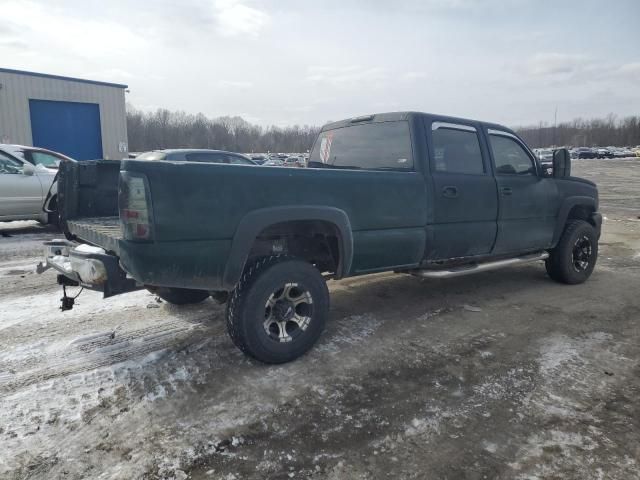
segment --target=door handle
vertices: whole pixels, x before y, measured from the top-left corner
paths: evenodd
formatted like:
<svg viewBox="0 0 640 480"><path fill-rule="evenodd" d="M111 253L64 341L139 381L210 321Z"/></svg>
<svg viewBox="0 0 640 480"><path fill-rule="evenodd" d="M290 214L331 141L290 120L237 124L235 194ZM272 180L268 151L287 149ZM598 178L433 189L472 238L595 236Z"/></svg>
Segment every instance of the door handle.
<svg viewBox="0 0 640 480"><path fill-rule="evenodd" d="M457 198L458 196L458 191L457 187L453 186L446 186L442 188L442 195L447 198Z"/></svg>
<svg viewBox="0 0 640 480"><path fill-rule="evenodd" d="M511 187L501 187L501 192L503 196L508 196L512 195L513 192Z"/></svg>

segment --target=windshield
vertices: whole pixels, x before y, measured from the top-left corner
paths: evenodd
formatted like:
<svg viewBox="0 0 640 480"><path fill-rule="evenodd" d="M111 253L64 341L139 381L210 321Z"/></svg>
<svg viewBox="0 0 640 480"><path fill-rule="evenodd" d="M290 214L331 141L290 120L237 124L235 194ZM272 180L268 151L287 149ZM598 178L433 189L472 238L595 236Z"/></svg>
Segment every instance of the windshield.
<svg viewBox="0 0 640 480"><path fill-rule="evenodd" d="M145 160L162 160L166 159L167 154L164 152L156 151L152 151L150 152L146 152L141 154L136 157L136 159Z"/></svg>
<svg viewBox="0 0 640 480"><path fill-rule="evenodd" d="M31 151L31 156L35 165L40 165L47 168L58 169L61 159L55 156L45 152L35 151Z"/></svg>

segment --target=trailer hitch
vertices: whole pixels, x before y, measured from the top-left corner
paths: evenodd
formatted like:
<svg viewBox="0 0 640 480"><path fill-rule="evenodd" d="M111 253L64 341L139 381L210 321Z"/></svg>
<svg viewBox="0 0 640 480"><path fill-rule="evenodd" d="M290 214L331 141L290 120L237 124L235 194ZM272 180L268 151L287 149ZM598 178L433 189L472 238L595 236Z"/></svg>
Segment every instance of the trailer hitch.
<svg viewBox="0 0 640 480"><path fill-rule="evenodd" d="M63 291L63 295L61 299L61 303L60 310L65 311L72 310L74 305L75 301L85 288L83 286L76 296L68 296L66 290L66 286L79 286L79 283L66 277L63 275L58 275L58 283L62 285Z"/></svg>
<svg viewBox="0 0 640 480"><path fill-rule="evenodd" d="M60 306L61 311L67 311L72 309L74 305L76 299L77 299L84 289L84 287L80 289L77 295L73 297L68 296L66 291L66 287L67 286L63 285L63 296L61 299L61 308Z"/></svg>

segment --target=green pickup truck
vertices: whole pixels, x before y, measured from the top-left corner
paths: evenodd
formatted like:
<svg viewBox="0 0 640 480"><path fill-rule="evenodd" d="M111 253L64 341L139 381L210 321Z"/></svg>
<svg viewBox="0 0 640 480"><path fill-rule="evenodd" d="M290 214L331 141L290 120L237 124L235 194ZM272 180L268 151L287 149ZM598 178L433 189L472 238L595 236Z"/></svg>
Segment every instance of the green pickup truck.
<svg viewBox="0 0 640 480"><path fill-rule="evenodd" d="M142 160L69 162L61 166L58 182L60 220L67 240L46 242L46 266L56 269L62 286L78 285L102 291L106 297L145 287L172 304L190 304L212 297L227 304L226 317L230 338L243 352L265 363L287 362L303 354L318 340L329 314L329 295L325 280L388 271L428 278L446 278L534 261L545 261L549 277L562 283L578 284L590 277L596 263L601 224L596 184L570 175L569 153L563 149L554 152L553 168L543 167L522 140L512 130L496 124L415 112L375 114L324 125L314 144L307 169ZM63 309L72 307L72 300L64 297Z"/></svg>

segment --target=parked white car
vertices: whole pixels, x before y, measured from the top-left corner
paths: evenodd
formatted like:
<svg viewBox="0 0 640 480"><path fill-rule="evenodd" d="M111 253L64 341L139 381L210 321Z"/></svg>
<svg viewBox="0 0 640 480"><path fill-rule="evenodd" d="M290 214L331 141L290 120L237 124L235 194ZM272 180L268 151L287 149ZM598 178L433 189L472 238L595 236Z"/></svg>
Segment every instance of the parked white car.
<svg viewBox="0 0 640 480"><path fill-rule="evenodd" d="M57 216L44 211L43 205L51 187L58 169L54 167L48 167L41 163L34 165L23 156L9 152L2 145L0 149L0 221L25 220L36 220L46 224L56 220Z"/></svg>

